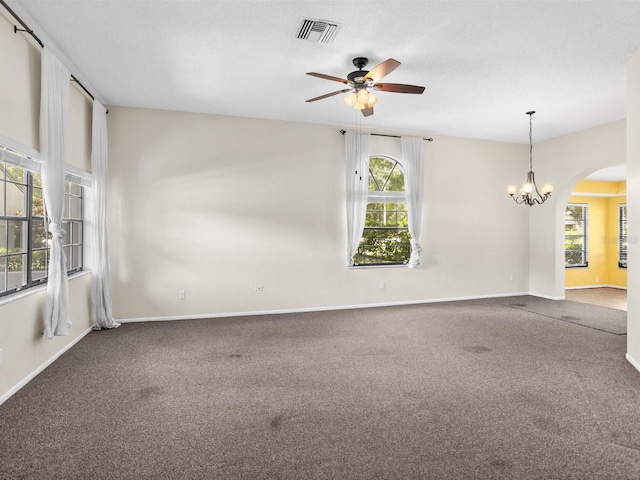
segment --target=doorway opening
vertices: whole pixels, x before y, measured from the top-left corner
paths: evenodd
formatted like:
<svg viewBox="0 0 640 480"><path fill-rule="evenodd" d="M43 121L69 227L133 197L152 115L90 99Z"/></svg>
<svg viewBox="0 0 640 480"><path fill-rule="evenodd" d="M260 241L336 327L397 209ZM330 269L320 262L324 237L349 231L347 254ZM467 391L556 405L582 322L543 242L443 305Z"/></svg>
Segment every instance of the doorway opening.
<svg viewBox="0 0 640 480"><path fill-rule="evenodd" d="M564 231L565 299L627 311L626 214L626 164L598 170L577 183L573 189L565 208Z"/></svg>

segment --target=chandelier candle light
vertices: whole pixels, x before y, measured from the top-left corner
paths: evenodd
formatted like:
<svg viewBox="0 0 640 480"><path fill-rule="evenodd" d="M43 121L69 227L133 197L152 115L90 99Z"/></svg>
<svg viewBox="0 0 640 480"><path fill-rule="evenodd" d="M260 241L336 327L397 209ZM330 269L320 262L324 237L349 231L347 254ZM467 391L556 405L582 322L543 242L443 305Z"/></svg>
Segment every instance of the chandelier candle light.
<svg viewBox="0 0 640 480"><path fill-rule="evenodd" d="M529 141L530 139L529 171L527 175L526 182L521 186L519 195L516 196L517 187L513 185L509 186L507 192L517 204L525 204L531 206L544 203L548 198L553 190L553 185L548 183L542 185L540 192L535 182L535 177L532 168L532 117L535 111L530 111L525 113L530 116Z"/></svg>

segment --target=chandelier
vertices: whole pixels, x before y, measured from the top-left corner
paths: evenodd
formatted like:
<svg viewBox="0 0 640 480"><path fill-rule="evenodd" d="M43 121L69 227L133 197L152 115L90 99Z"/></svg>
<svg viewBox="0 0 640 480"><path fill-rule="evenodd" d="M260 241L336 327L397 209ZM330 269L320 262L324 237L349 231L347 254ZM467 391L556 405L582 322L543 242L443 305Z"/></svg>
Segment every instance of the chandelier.
<svg viewBox="0 0 640 480"><path fill-rule="evenodd" d="M532 117L535 111L530 111L525 113L530 117L529 139L530 143L529 156L529 171L527 175L526 182L520 187L520 191L518 195L516 195L517 187L514 185L509 186L507 191L510 197L518 204L525 204L531 206L544 203L548 198L553 190L553 185L548 183L547 184L543 184L539 191L535 181L535 176L532 167Z"/></svg>

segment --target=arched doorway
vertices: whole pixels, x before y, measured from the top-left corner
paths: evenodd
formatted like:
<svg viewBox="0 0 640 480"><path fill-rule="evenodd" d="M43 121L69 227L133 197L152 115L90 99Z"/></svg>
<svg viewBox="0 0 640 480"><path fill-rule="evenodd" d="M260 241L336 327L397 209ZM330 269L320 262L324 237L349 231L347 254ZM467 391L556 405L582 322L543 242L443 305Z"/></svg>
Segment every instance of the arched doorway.
<svg viewBox="0 0 640 480"><path fill-rule="evenodd" d="M626 164L622 164L592 172L575 182L567 201L559 204L564 206L562 213L564 226L563 231L565 298L571 300L623 310L627 310L626 288Z"/></svg>

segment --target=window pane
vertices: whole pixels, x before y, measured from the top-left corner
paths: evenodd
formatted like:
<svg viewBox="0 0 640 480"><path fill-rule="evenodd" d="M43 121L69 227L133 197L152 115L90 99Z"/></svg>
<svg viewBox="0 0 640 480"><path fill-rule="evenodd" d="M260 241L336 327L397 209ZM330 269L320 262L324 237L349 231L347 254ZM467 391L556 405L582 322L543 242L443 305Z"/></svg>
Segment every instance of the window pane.
<svg viewBox="0 0 640 480"><path fill-rule="evenodd" d="M368 226L383 226L383 221L382 212L374 210L368 210L366 214L365 225Z"/></svg>
<svg viewBox="0 0 640 480"><path fill-rule="evenodd" d="M80 197L68 196L69 204L69 218L76 219L80 219L82 212L82 200Z"/></svg>
<svg viewBox="0 0 640 480"><path fill-rule="evenodd" d="M359 264L403 264L408 262L410 255L410 236L407 230L402 229L382 228L366 228L363 234L363 238L356 256L354 256L354 261Z"/></svg>
<svg viewBox="0 0 640 480"><path fill-rule="evenodd" d="M402 211L398 212L398 224L399 226L408 227L408 212L404 211ZM406 207L406 203L404 206Z"/></svg>
<svg viewBox="0 0 640 480"><path fill-rule="evenodd" d="M34 281L47 276L48 262L48 253L49 253L47 249L43 249L41 250L36 250L32 251L32 278Z"/></svg>
<svg viewBox="0 0 640 480"><path fill-rule="evenodd" d="M382 157L370 157L370 190L383 190L384 186L392 168L393 168L396 163Z"/></svg>
<svg viewBox="0 0 640 480"><path fill-rule="evenodd" d="M71 240L73 244L78 244L82 243L82 223L80 222L72 222L72 235Z"/></svg>
<svg viewBox="0 0 640 480"><path fill-rule="evenodd" d="M627 205L620 205L619 210L619 256L618 263L619 267L627 267Z"/></svg>
<svg viewBox="0 0 640 480"><path fill-rule="evenodd" d="M404 191L404 178L402 169L398 163L392 158L380 157L370 157L369 190L380 191Z"/></svg>
<svg viewBox="0 0 640 480"><path fill-rule="evenodd" d="M69 218L69 210L70 212L69 205L69 196L67 195L65 195L64 201L62 218Z"/></svg>
<svg viewBox="0 0 640 480"><path fill-rule="evenodd" d="M71 183L70 190L71 195L80 196L82 192L82 188L81 185L75 183Z"/></svg>
<svg viewBox="0 0 640 480"><path fill-rule="evenodd" d="M7 247L7 230L8 226L6 220L0 220L0 255L3 255L7 253L6 251Z"/></svg>
<svg viewBox="0 0 640 480"><path fill-rule="evenodd" d="M27 233L27 228L28 224L26 221L14 220L7 221L8 231L8 253L20 253L28 251L27 240L28 240Z"/></svg>
<svg viewBox="0 0 640 480"><path fill-rule="evenodd" d="M387 186L385 189L387 191L405 191L404 178L403 172L400 167L396 167L391 174L388 181Z"/></svg>
<svg viewBox="0 0 640 480"><path fill-rule="evenodd" d="M42 177L40 173L33 173L32 175L33 181L33 186L41 188L42 186Z"/></svg>
<svg viewBox="0 0 640 480"><path fill-rule="evenodd" d="M584 251L569 250L565 250L565 261L566 265L585 265L584 256Z"/></svg>
<svg viewBox="0 0 640 480"><path fill-rule="evenodd" d="M565 212L565 266L587 266L587 205L567 205Z"/></svg>
<svg viewBox="0 0 640 480"><path fill-rule="evenodd" d="M6 257L0 257L0 292L2 292L6 291L7 287L6 268L6 261L7 261Z"/></svg>
<svg viewBox="0 0 640 480"><path fill-rule="evenodd" d="M25 216L26 210L26 187L23 185L8 182L5 184L6 194L6 216L12 216L21 217Z"/></svg>
<svg viewBox="0 0 640 480"><path fill-rule="evenodd" d="M10 165L6 165L6 180L9 181L24 184L26 184L26 180L27 178L25 169L17 166Z"/></svg>
<svg viewBox="0 0 640 480"><path fill-rule="evenodd" d="M34 221L32 224L32 243L31 247L36 249L41 248L47 247L47 241L49 237L48 233L45 228L44 222L40 221Z"/></svg>
<svg viewBox="0 0 640 480"><path fill-rule="evenodd" d="M66 260L66 269L69 270L71 269L71 258L72 260L71 253L71 247L67 246L68 247L64 247L64 252Z"/></svg>
<svg viewBox="0 0 640 480"><path fill-rule="evenodd" d="M82 247L78 246L74 246L73 248L72 246L72 264L71 269L77 269L82 267Z"/></svg>
<svg viewBox="0 0 640 480"><path fill-rule="evenodd" d="M32 216L37 217L43 217L45 216L43 196L42 189L40 188L34 188L33 192L32 201Z"/></svg>
<svg viewBox="0 0 640 480"><path fill-rule="evenodd" d="M4 216L5 214L5 209L4 211L5 203L5 182L0 178L0 216Z"/></svg>
<svg viewBox="0 0 640 480"><path fill-rule="evenodd" d="M71 222L67 221L62 221L61 228L64 230L63 245L70 245L71 243Z"/></svg>
<svg viewBox="0 0 640 480"><path fill-rule="evenodd" d="M7 289L12 289L26 285L27 279L27 269L26 254L22 255L11 255L7 257L8 269L8 276Z"/></svg>

